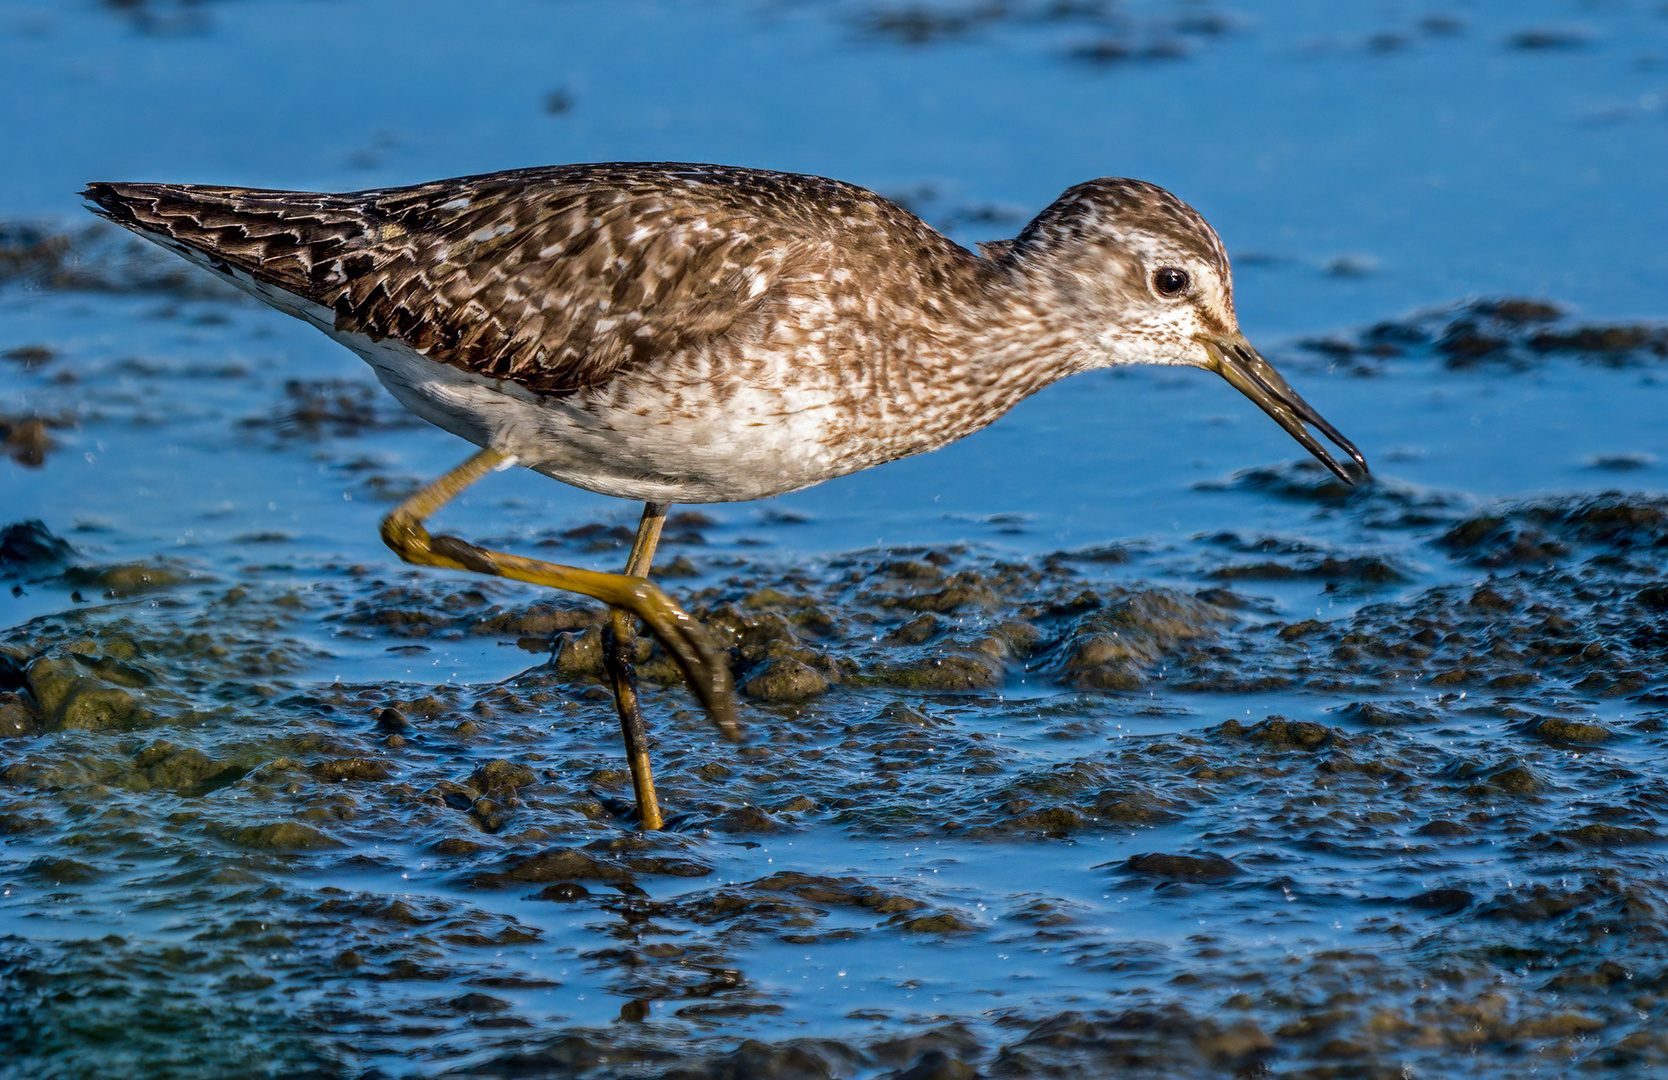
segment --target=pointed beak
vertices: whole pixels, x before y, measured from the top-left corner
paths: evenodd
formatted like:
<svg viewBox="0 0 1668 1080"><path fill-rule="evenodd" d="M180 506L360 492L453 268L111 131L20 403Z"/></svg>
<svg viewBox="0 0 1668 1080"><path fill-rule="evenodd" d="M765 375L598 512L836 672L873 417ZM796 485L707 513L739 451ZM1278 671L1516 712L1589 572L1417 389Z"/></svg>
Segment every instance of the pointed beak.
<svg viewBox="0 0 1668 1080"><path fill-rule="evenodd" d="M1207 367L1215 371L1259 406L1335 475L1352 485L1369 478L1369 470L1361 452L1295 392L1271 365L1256 352L1240 333L1228 335L1199 337L1213 361ZM1348 455L1350 464L1340 463L1306 425L1312 426Z"/></svg>

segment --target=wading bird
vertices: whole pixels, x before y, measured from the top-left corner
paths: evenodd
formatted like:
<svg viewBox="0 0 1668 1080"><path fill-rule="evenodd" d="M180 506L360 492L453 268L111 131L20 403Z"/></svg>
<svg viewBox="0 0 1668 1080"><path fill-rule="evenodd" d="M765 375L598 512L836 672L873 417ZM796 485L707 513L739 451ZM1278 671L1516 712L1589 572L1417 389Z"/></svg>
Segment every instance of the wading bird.
<svg viewBox="0 0 1668 1080"><path fill-rule="evenodd" d="M363 357L393 396L418 415L481 449L401 504L382 522L382 539L407 562L484 573L581 593L610 605L605 652L644 829L662 826L631 667L637 618L662 643L721 732L738 737L728 663L675 602L646 578L669 504L761 499L942 446L986 426L1029 395L1070 374L1126 363L1188 365L1215 371L1255 402L1334 473L1351 483L1367 474L1363 456L1250 347L1236 325L1229 260L1213 228L1168 191L1134 179L1100 178L1068 189L1012 239L965 250L901 207L865 189L825 178L713 165L652 163L572 165L501 172L402 187L334 194L154 183L95 182L83 193L97 212L317 328ZM623 575L539 562L428 533L423 521L484 474L518 464L588 490L646 504ZM1309 425L1343 450L1351 463L1336 461Z"/></svg>

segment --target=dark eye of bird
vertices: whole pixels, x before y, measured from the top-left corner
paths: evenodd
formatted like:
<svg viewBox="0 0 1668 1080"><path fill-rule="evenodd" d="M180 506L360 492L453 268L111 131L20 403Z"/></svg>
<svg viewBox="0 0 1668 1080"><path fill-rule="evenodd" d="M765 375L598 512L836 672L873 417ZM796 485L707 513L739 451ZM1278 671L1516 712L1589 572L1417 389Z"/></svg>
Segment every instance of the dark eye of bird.
<svg viewBox="0 0 1668 1080"><path fill-rule="evenodd" d="M1158 294L1165 298L1177 298L1187 291L1191 283L1190 277L1186 271L1173 267L1161 267L1153 273L1153 287Z"/></svg>

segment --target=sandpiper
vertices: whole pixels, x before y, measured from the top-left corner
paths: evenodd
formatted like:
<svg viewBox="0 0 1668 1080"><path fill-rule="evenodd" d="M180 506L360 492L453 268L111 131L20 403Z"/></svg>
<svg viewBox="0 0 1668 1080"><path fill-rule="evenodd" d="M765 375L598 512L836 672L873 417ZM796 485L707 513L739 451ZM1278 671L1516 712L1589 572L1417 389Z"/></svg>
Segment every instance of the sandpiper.
<svg viewBox="0 0 1668 1080"><path fill-rule="evenodd" d="M1237 328L1228 256L1212 227L1170 192L1138 180L1102 177L1068 189L1013 238L966 250L881 195L822 177L702 164L629 163L530 168L401 187L332 194L156 183L94 182L83 193L98 213L317 327L364 358L391 394L416 414L481 448L384 518L382 539L407 562L474 571L582 593L611 607L605 652L644 829L662 826L630 662L639 618L673 658L719 730L738 736L729 668L687 613L646 578L669 504L761 499L948 444L989 424L1027 396L1070 374L1126 363L1189 365L1217 372L1262 408L1328 468L1350 483L1367 475L1365 459L1254 351ZM514 465L645 506L624 574L610 574L521 558L428 532L423 521L485 473ZM1347 454L1338 462L1309 425Z"/></svg>

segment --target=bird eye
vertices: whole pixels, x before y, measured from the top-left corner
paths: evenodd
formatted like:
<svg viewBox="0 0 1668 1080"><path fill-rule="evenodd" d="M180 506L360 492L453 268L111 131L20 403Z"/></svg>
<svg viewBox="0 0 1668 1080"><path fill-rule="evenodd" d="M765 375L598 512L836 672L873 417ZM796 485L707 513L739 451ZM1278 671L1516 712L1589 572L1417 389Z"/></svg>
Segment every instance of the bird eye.
<svg viewBox="0 0 1668 1080"><path fill-rule="evenodd" d="M1191 283L1190 275L1184 270L1174 267L1161 267L1152 274L1152 287L1159 296L1169 299L1180 297L1187 291Z"/></svg>

